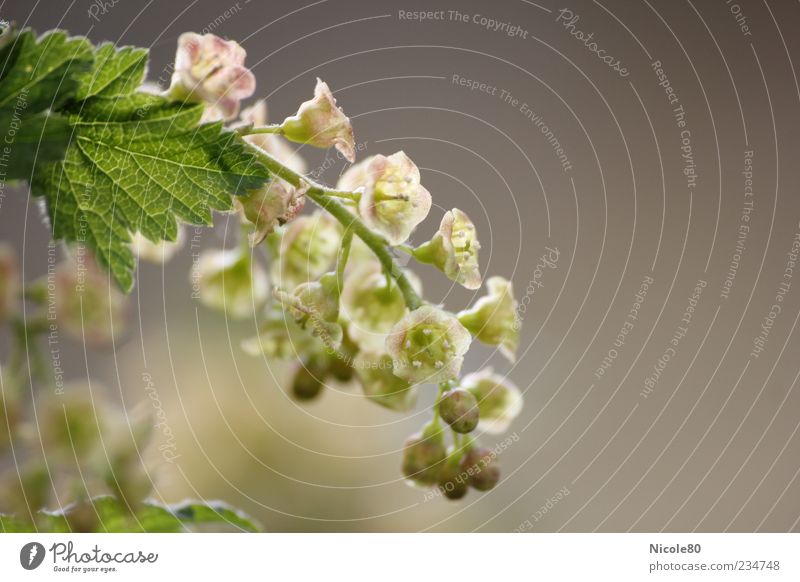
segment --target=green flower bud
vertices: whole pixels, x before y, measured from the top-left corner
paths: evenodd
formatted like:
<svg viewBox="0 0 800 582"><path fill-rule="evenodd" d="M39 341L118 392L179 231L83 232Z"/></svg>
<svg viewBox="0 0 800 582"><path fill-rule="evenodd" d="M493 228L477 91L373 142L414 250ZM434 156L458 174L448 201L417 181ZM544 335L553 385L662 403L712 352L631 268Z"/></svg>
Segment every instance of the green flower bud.
<svg viewBox="0 0 800 582"><path fill-rule="evenodd" d="M403 454L402 471L406 478L413 484L431 486L436 484L446 456L446 448L443 435L440 428L430 423L422 432L411 436L405 442Z"/></svg>
<svg viewBox="0 0 800 582"><path fill-rule="evenodd" d="M479 427L481 431L493 434L505 432L521 410L523 401L521 393L517 386L506 377L495 373L490 366L478 372L466 375L461 382L461 387L471 392L477 401L480 414Z"/></svg>
<svg viewBox="0 0 800 582"><path fill-rule="evenodd" d="M0 323L4 322L18 300L18 295L20 291L21 282L18 264L14 250L11 246L5 243L0 243Z"/></svg>
<svg viewBox="0 0 800 582"><path fill-rule="evenodd" d="M414 228L428 216L432 202L430 194L420 183L420 174L416 165L401 151L389 156L377 155L370 159L366 172L367 180L359 201L359 213L367 225L381 234L393 245L400 244L407 240Z"/></svg>
<svg viewBox="0 0 800 582"><path fill-rule="evenodd" d="M438 407L439 413L443 420L449 424L454 431L463 434L472 432L478 424L479 420L479 411L477 402L474 396L469 392L460 388L454 388L444 393L439 400Z"/></svg>
<svg viewBox="0 0 800 582"><path fill-rule="evenodd" d="M454 209L445 214L440 224L440 228L431 240L414 250L414 257L421 262L433 265L445 273L447 277L468 289L476 289L480 287L481 281L478 253L480 246L474 225L466 214L458 209Z"/></svg>
<svg viewBox="0 0 800 582"><path fill-rule="evenodd" d="M394 360L394 374L412 383L440 383L457 378L463 362L463 356L469 348L471 337L469 333L453 315L430 305L425 305L409 313L392 328L386 340L386 351Z"/></svg>
<svg viewBox="0 0 800 582"><path fill-rule="evenodd" d="M281 126L283 136L294 142L309 144L315 147L324 148L334 147L351 163L355 161L355 145L352 126L350 121L341 108L337 107L336 102L327 84L318 78L313 99L302 103L296 115L286 119Z"/></svg>
<svg viewBox="0 0 800 582"><path fill-rule="evenodd" d="M316 359L312 359L300 365L295 373L292 385L292 396L299 401L309 401L318 397L321 393L324 386L324 376L327 371Z"/></svg>
<svg viewBox="0 0 800 582"><path fill-rule="evenodd" d="M336 349L340 346L343 339L343 330L338 321L338 290L335 272L324 275L319 282L310 282L299 285L291 295L277 289L275 296L302 327L309 330L312 335L320 338L325 346L331 350Z"/></svg>
<svg viewBox="0 0 800 582"><path fill-rule="evenodd" d="M461 312L457 316L460 322L480 341L491 346L499 346L500 351L512 364L515 360L519 342L520 322L517 312L518 302L514 299L512 284L504 278L496 276L487 280L488 294L477 301L474 306Z"/></svg>
<svg viewBox="0 0 800 582"><path fill-rule="evenodd" d="M361 349L376 352L382 351L385 344L386 336L392 328L408 312L403 295L397 285L386 277L379 265L369 264L367 266L353 271L346 279L342 296L342 310L344 319L348 321L348 334ZM421 286L417 277L408 270L406 274L416 291L421 293Z"/></svg>
<svg viewBox="0 0 800 582"><path fill-rule="evenodd" d="M244 140L253 145L265 151L299 174L307 174L307 165L295 148L278 135L270 133L244 135ZM266 125L268 121L267 105L264 99L256 101L253 105L242 110L240 114L240 123L236 126L253 126L258 127Z"/></svg>
<svg viewBox="0 0 800 582"><path fill-rule="evenodd" d="M278 247L273 261L272 276L276 286L285 290L292 290L302 283L318 280L323 274L331 269L336 259L341 239L341 231L339 223L326 214L318 212L312 214L300 216L285 226L282 232L270 236L268 241L274 236L278 238Z"/></svg>
<svg viewBox="0 0 800 582"><path fill-rule="evenodd" d="M460 463L460 468L468 477L469 485L480 491L487 491L495 487L500 478L500 471L496 461L494 453L489 449L482 447L476 447L466 452Z"/></svg>
<svg viewBox="0 0 800 582"><path fill-rule="evenodd" d="M391 410L400 411L407 411L412 409L416 406L417 393L416 388L393 373L393 363L391 357L385 354L374 354L367 352L360 352L355 358L353 366L360 381L365 396L372 401Z"/></svg>
<svg viewBox="0 0 800 582"><path fill-rule="evenodd" d="M55 289L54 300L57 325L73 337L93 346L104 346L112 343L119 338L124 331L127 318L128 298L109 280L109 274L98 266L91 254L82 247L75 247L66 260L55 268Z"/></svg>
<svg viewBox="0 0 800 582"><path fill-rule="evenodd" d="M448 499L455 500L463 498L468 493L468 476L461 469L460 463L462 456L460 450L451 449L446 461L443 466L438 478L438 488Z"/></svg>

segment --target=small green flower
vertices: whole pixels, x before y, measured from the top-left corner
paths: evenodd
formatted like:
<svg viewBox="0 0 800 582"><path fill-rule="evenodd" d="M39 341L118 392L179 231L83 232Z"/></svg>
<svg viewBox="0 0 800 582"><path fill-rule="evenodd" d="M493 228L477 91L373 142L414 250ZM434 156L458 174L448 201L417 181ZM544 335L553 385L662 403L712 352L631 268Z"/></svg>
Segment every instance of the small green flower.
<svg viewBox="0 0 800 582"><path fill-rule="evenodd" d="M476 373L468 374L461 381L461 387L471 392L477 401L480 414L479 430L494 434L505 432L521 410L523 401L521 393L517 386L506 377L494 373L492 368L488 367Z"/></svg>
<svg viewBox="0 0 800 582"><path fill-rule="evenodd" d="M318 78L313 99L302 103L296 115L286 119L281 126L282 134L290 141L307 144L321 148L335 147L351 163L355 161L355 145L352 126L350 121L341 108L337 107L336 102L327 84Z"/></svg>
<svg viewBox="0 0 800 582"><path fill-rule="evenodd" d="M518 303L514 298L512 284L501 276L490 277L487 282L488 294L480 299L470 308L460 312L457 316L460 322L479 340L487 345L498 346L502 354L513 363L516 359L516 354L519 343L520 324L517 311Z"/></svg>
<svg viewBox="0 0 800 582"><path fill-rule="evenodd" d="M266 240L277 242L271 272L273 281L277 287L286 290L293 290L300 284L317 280L332 267L336 259L341 239L341 230L339 223L326 214L318 211L312 214L300 216L286 225L280 232L276 232Z"/></svg>
<svg viewBox="0 0 800 582"><path fill-rule="evenodd" d="M447 453L441 428L430 423L422 432L411 436L406 440L403 451L402 472L411 484L417 484L427 486L435 485L438 481L439 474L442 469Z"/></svg>
<svg viewBox="0 0 800 582"><path fill-rule="evenodd" d="M246 221L253 225L254 229L249 236L250 247L254 247L261 243L277 226L281 226L294 219L302 209L305 203L304 191L295 188L280 179L275 178L266 183L261 189L255 190L243 196L235 197L234 202Z"/></svg>
<svg viewBox="0 0 800 582"><path fill-rule="evenodd" d="M348 333L355 343L363 350L382 351L385 344L386 336L394 325L408 312L402 292L392 280L387 278L378 264L370 263L361 268L354 269L346 279L342 296L342 315L348 323ZM406 275L417 292L421 293L421 285L418 278L409 271L405 271Z"/></svg>
<svg viewBox="0 0 800 582"><path fill-rule="evenodd" d="M400 411L407 411L413 409L416 404L417 394L416 387L393 374L393 363L391 357L385 354L374 354L367 352L359 352L353 363L353 367L360 382L365 396L372 401L391 410Z"/></svg>
<svg viewBox="0 0 800 582"><path fill-rule="evenodd" d="M466 214L458 209L453 209L445 214L440 224L440 228L431 240L414 250L414 257L421 262L433 265L445 273L447 277L468 289L476 289L480 287L481 277L478 256L480 246L474 225Z"/></svg>
<svg viewBox="0 0 800 582"><path fill-rule="evenodd" d="M433 306L425 305L409 313L392 328L386 340L386 351L394 360L394 374L412 383L440 383L457 378L463 362L463 356L468 349L471 342L470 334L453 315Z"/></svg>
<svg viewBox="0 0 800 582"><path fill-rule="evenodd" d="M366 182L359 200L359 213L367 225L384 236L390 244L397 245L406 241L416 226L426 218L430 210L432 202L430 194L420 183L420 174L418 168L404 152L400 151L390 156L377 155L371 158L366 168Z"/></svg>
<svg viewBox="0 0 800 582"><path fill-rule="evenodd" d="M251 317L264 305L269 295L269 284L266 274L258 262L253 261L249 251L240 246L229 250L204 251L198 261L196 275L199 288L199 299L202 304L212 309L222 311L232 319L243 319Z"/></svg>
<svg viewBox="0 0 800 582"><path fill-rule="evenodd" d="M439 412L443 420L448 423L455 432L464 434L472 432L478 424L479 420L479 410L477 401L473 394L466 390L459 388L454 388L444 393L439 400L438 405Z"/></svg>
<svg viewBox="0 0 800 582"><path fill-rule="evenodd" d="M500 478L500 471L494 453L489 449L482 447L475 447L466 452L460 463L460 470L467 475L469 485L479 491L487 491L495 487Z"/></svg>
<svg viewBox="0 0 800 582"><path fill-rule="evenodd" d="M290 294L280 290L275 291L276 297L302 327L311 331L312 335L319 337L328 348L335 349L341 344L343 337L343 329L338 322L339 304L339 297L336 273L326 273L317 281L304 283L300 285Z"/></svg>
<svg viewBox="0 0 800 582"><path fill-rule="evenodd" d="M277 304L269 308L265 319L259 329L259 335L247 339L242 342L242 348L248 355L255 356L262 355L270 358L295 360L303 355L322 351L324 346L319 338L313 336L309 330L304 329Z"/></svg>

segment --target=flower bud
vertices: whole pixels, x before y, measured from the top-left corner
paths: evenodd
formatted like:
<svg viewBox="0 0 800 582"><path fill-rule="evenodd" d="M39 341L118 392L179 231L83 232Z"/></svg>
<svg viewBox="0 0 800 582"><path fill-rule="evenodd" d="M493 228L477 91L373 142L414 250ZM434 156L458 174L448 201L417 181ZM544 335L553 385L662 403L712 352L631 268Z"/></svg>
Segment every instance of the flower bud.
<svg viewBox="0 0 800 582"><path fill-rule="evenodd" d="M144 261L157 264L165 264L172 258L183 245L185 237L183 229L179 226L177 238L174 242L170 241L164 241L152 242L138 232L133 235L131 244L132 250L135 256Z"/></svg>
<svg viewBox="0 0 800 582"><path fill-rule="evenodd" d="M493 372L492 368L488 367L476 373L466 375L461 381L461 387L471 392L477 401L480 417L479 430L492 434L498 434L506 431L515 417L519 414L522 408L522 396L518 388L508 378Z"/></svg>
<svg viewBox="0 0 800 582"><path fill-rule="evenodd" d="M433 265L445 273L447 277L468 289L476 289L480 287L481 279L478 257L480 246L474 225L466 214L456 208L445 214L440 224L440 228L431 240L414 250L414 257L421 262Z"/></svg>
<svg viewBox="0 0 800 582"><path fill-rule="evenodd" d="M197 271L196 275L199 289L199 300L204 306L223 312L232 319L243 319L254 316L268 298L269 286L266 274L258 262L253 261L248 250L239 247L228 250L213 250L205 251L201 254L196 266Z"/></svg>
<svg viewBox="0 0 800 582"><path fill-rule="evenodd" d="M438 407L439 412L443 420L448 423L455 432L464 434L472 432L478 424L479 420L479 411L477 402L474 396L466 390L459 388L454 388L444 393L439 400Z"/></svg>
<svg viewBox="0 0 800 582"><path fill-rule="evenodd" d="M403 453L402 472L410 482L422 485L430 486L436 484L446 456L446 449L443 435L440 428L434 425L428 425L422 432L411 436L406 440Z"/></svg>
<svg viewBox="0 0 800 582"><path fill-rule="evenodd" d="M353 366L360 381L364 393L367 398L377 404L394 411L407 411L412 409L416 406L417 394L416 388L406 381L393 374L393 363L391 357L385 354L374 354L367 352L359 352L354 361Z"/></svg>
<svg viewBox="0 0 800 582"><path fill-rule="evenodd" d="M502 277L496 276L488 279L486 285L488 289L488 294L480 299L470 308L461 312L457 316L460 322L480 341L491 346L498 346L502 354L513 363L516 359L516 354L519 342L520 321L517 312L518 302L514 299L512 283Z"/></svg>
<svg viewBox="0 0 800 582"><path fill-rule="evenodd" d="M21 283L16 254L11 246L5 243L0 243L0 324L6 319L16 303L20 289Z"/></svg>
<svg viewBox="0 0 800 582"><path fill-rule="evenodd" d="M409 313L392 328L386 340L386 351L394 360L394 374L412 383L441 383L458 377L465 354L471 342L471 336L453 315L430 305L425 305Z"/></svg>
<svg viewBox="0 0 800 582"><path fill-rule="evenodd" d="M351 163L355 161L355 145L352 127L350 121L341 108L336 106L336 101L326 83L318 78L313 99L301 104L296 115L286 119L281 126L283 135L291 141L311 145L315 147L324 148L334 147Z"/></svg>
<svg viewBox="0 0 800 582"><path fill-rule="evenodd" d="M304 206L305 202L304 190L297 189L282 180L275 178L266 183L264 187L234 199L236 205L240 210L245 220L254 226L254 230L249 236L250 247L258 246L277 226L283 225L292 220L298 215Z"/></svg>
<svg viewBox="0 0 800 582"><path fill-rule="evenodd" d="M468 482L470 486L480 491L487 491L495 487L500 478L500 471L493 452L485 447L476 447L466 452L460 463L460 468L468 477Z"/></svg>
<svg viewBox="0 0 800 582"><path fill-rule="evenodd" d="M244 135L244 140L253 145L267 152L285 165L299 174L307 174L306 163L294 147L277 134L266 133ZM253 126L257 127L266 125L268 120L266 100L259 100L251 106L242 110L240 116L241 123L236 125Z"/></svg>
<svg viewBox="0 0 800 582"><path fill-rule="evenodd" d="M460 462L462 457L459 450L451 449L438 477L438 488L448 499L455 500L463 498L468 493L468 475L461 470Z"/></svg>
<svg viewBox="0 0 800 582"><path fill-rule="evenodd" d="M317 280L332 267L337 256L341 237L339 224L326 214L318 212L312 214L300 216L286 225L282 232L272 235L278 237L278 248L273 262L272 275L276 286L285 290L291 290L303 283Z"/></svg>
<svg viewBox="0 0 800 582"><path fill-rule="evenodd" d="M344 319L348 321L348 333L355 343L362 349L375 352L382 351L385 344L386 336L394 325L408 312L402 292L392 280L387 278L379 265L368 262L367 266L354 270L346 279L342 296L342 312ZM421 285L418 278L411 271L405 271L406 275L417 292L421 293Z"/></svg>
<svg viewBox="0 0 800 582"><path fill-rule="evenodd" d="M99 267L91 254L82 247L76 247L65 261L58 265L55 270L55 289L54 298L56 321L59 327L64 329L68 334L95 347L111 344L121 336L126 327L128 298L109 279L109 274Z"/></svg>
<svg viewBox="0 0 800 582"><path fill-rule="evenodd" d="M255 77L251 71L244 66L246 51L234 41L227 41L212 34L183 33L179 38L172 83L169 93L173 98L204 102L208 106L204 115L204 121L229 120L235 118L239 110L241 100L250 97L255 91Z"/></svg>
<svg viewBox="0 0 800 582"><path fill-rule="evenodd" d="M359 213L367 225L381 234L394 246L406 241L416 226L426 218L430 210L432 202L430 194L420 183L420 174L418 168L404 152L400 151L390 156L377 155L371 158L366 169L366 182L359 201Z"/></svg>
<svg viewBox="0 0 800 582"><path fill-rule="evenodd" d="M292 382L292 396L299 401L309 401L318 397L321 393L324 387L324 376L326 372L325 368L318 362L316 358L312 358L307 361L299 365Z"/></svg>

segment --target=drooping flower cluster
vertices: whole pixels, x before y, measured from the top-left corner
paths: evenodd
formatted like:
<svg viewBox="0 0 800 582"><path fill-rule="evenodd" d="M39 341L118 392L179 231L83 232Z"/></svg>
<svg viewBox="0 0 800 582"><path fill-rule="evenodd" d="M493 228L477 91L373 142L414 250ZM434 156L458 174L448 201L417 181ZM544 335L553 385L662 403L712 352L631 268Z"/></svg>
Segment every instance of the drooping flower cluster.
<svg viewBox="0 0 800 582"><path fill-rule="evenodd" d="M233 127L256 150L273 175L265 187L238 197L235 202L246 242L233 251L207 251L199 263L200 301L233 317L259 317L259 334L241 343L249 355L295 361L289 392L299 401L319 398L328 382L359 382L366 399L393 411L409 411L415 406L418 392L426 385L439 386L431 421L405 443L401 470L410 483L438 487L448 499L462 498L470 487L484 492L500 480L496 456L478 443L478 434L505 431L522 406L520 392L512 383L489 368L461 377L464 359L473 339L495 347L513 363L519 343L519 320L511 283L499 276L487 279L487 295L457 313L424 301L419 278L396 261L396 252L437 268L456 283L472 291L482 286L477 229L468 215L458 208L446 211L432 239L414 248L407 244L415 229L426 219L432 208L432 194L423 186L420 169L405 152L371 155L356 163L353 127L327 84L317 78L313 96L280 124L269 125L264 100L244 109ZM237 44L194 35L181 40L177 81L185 97L204 101L208 109L219 111L221 97L228 96L220 115L228 119L245 95L242 71L227 89L217 84L243 65L243 52ZM342 171L336 189L329 189L304 176L306 165L291 143L338 150L341 158L353 164ZM260 265L260 247L269 261L269 284ZM320 209L302 213L312 203ZM206 50L218 46L217 55Z"/></svg>

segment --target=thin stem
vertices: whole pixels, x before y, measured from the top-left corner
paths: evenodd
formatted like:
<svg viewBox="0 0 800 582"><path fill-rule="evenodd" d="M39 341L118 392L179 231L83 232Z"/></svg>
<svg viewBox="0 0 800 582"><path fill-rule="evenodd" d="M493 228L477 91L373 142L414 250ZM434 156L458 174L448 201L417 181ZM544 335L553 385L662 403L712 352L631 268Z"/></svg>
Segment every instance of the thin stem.
<svg viewBox="0 0 800 582"><path fill-rule="evenodd" d="M282 134L284 131L282 125L274 124L256 127L250 126L245 126L237 129L237 132L241 135L270 134Z"/></svg>
<svg viewBox="0 0 800 582"><path fill-rule="evenodd" d="M257 150L258 157L272 173L282 179L296 187L306 184L309 186L305 194L311 200L328 212L344 226L346 230L350 230L364 242L372 251L378 259L385 271L389 273L396 282L403 295L406 304L410 310L415 310L423 304L421 299L400 267L396 264L385 240L366 226L361 219L351 212L329 193L338 191L329 189L308 179L288 168L269 154L261 150Z"/></svg>
<svg viewBox="0 0 800 582"><path fill-rule="evenodd" d="M360 199L360 195L358 193L345 191L333 190L326 190L326 194L333 197L345 199L353 201L357 201Z"/></svg>
<svg viewBox="0 0 800 582"><path fill-rule="evenodd" d="M401 245L396 245L394 248L403 252L411 256L414 256L414 251L416 250L412 247L408 245L404 244L399 244Z"/></svg>
<svg viewBox="0 0 800 582"><path fill-rule="evenodd" d="M340 294L344 285L344 278L345 268L349 257L353 234L352 229L347 229L344 234L340 248L337 261L337 288Z"/></svg>

